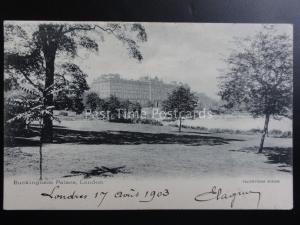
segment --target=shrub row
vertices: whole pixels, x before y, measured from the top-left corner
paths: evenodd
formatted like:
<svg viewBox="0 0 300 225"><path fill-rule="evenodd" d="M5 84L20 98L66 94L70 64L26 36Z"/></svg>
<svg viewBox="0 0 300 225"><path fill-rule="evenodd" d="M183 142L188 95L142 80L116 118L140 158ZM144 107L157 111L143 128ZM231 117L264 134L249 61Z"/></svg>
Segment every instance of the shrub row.
<svg viewBox="0 0 300 225"><path fill-rule="evenodd" d="M241 130L237 129L237 130L232 129L216 128L209 128L201 126L196 126L182 125L182 128L188 128L195 129L208 132L215 133L221 133L240 134L257 134L262 133L262 130L260 129L255 129L255 128L248 130ZM292 132L290 131L282 131L277 129L273 129L268 132L268 136L282 138L292 138ZM178 127L178 124L171 124L170 126Z"/></svg>

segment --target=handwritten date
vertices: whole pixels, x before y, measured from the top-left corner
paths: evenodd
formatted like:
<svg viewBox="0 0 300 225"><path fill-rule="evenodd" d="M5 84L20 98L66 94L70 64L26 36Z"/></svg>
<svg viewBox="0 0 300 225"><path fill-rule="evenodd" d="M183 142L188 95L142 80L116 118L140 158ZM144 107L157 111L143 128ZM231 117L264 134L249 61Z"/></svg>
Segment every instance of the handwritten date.
<svg viewBox="0 0 300 225"><path fill-rule="evenodd" d="M71 192L67 193L65 193L59 190L61 186L57 185L50 190L50 192L42 193L41 192L41 196L46 197L53 200L79 200L94 199L98 202L98 207L100 207L106 199L110 198L120 200L136 199L138 201L142 203L148 203L153 201L156 199L160 199L165 198L170 195L170 193L168 189L158 190L154 190L138 191L134 189L130 189L126 191L118 191L114 192L100 191L93 193L95 194L81 193L77 193L75 190Z"/></svg>

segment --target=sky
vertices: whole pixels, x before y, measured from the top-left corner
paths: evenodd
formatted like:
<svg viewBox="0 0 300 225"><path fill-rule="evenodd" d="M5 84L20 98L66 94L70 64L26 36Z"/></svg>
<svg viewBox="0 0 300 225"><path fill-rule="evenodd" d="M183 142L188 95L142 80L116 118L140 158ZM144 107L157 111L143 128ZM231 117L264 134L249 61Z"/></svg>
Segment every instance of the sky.
<svg viewBox="0 0 300 225"><path fill-rule="evenodd" d="M89 75L88 82L91 83L94 79L102 74L111 73L119 73L122 77L130 79L137 79L142 76L156 76L166 82L176 81L189 84L193 91L202 92L211 97L218 100L218 78L221 74L220 69L225 68L224 60L236 46L234 39L236 37L241 38L253 35L262 28L262 25L256 24L223 24L201 23L143 23L148 36L148 41L140 44L140 49L144 58L141 64L134 59L129 57L126 48L116 39L108 35L104 36L104 41L100 46L98 54L88 54L87 57L75 59L80 63L82 69ZM292 25L276 25L276 29L288 33L292 33Z"/></svg>
<svg viewBox="0 0 300 225"><path fill-rule="evenodd" d="M94 36L99 45L99 53L93 53L82 50L78 51L78 56L74 60L88 76L87 80L89 84L96 78L102 74L113 73L119 73L123 78L132 79L137 79L143 76L157 77L165 82L170 82L174 81L186 83L190 86L193 91L201 92L215 99L220 99L217 95L218 89L218 76L222 75L220 69L225 68L224 60L236 46L233 38L242 38L252 36L262 28L262 24L199 23L141 23L145 28L148 38L147 42L139 43L140 49L144 58L141 63L130 57L125 46L112 35L104 34L104 42L100 37ZM278 24L274 27L279 31L292 35L292 25L282 24ZM90 22L100 25L106 25L102 22Z"/></svg>

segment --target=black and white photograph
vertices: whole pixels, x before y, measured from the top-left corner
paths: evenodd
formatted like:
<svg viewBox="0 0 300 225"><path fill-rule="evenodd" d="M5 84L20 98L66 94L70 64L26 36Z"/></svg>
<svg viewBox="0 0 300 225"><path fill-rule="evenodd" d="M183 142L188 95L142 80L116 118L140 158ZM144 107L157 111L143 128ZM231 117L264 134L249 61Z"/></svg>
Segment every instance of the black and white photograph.
<svg viewBox="0 0 300 225"><path fill-rule="evenodd" d="M187 23L141 22L25 21L7 21L3 24L4 34L4 209L239 209L291 209L293 205L293 24L247 23Z"/></svg>

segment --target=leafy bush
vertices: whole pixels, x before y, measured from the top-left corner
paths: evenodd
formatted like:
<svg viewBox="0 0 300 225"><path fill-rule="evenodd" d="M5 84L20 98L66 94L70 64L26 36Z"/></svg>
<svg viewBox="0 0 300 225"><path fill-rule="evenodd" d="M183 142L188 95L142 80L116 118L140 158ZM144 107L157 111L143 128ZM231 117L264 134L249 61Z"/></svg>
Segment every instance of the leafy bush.
<svg viewBox="0 0 300 225"><path fill-rule="evenodd" d="M273 129L268 132L270 134L268 135L274 136L278 136L282 135L282 131L277 129Z"/></svg>
<svg viewBox="0 0 300 225"><path fill-rule="evenodd" d="M109 122L124 123L134 123L134 120L133 119L119 118L113 118L109 120Z"/></svg>
<svg viewBox="0 0 300 225"><path fill-rule="evenodd" d="M17 115L25 112L33 106L29 103L31 96L24 93L20 91L10 91L5 93L4 104L4 120L5 138L13 139L15 137L24 134L26 128L27 122L25 118L21 117L9 122L8 121L17 116Z"/></svg>
<svg viewBox="0 0 300 225"><path fill-rule="evenodd" d="M262 132L262 130L255 128L248 130L249 133L255 133L253 134L260 133Z"/></svg>
<svg viewBox="0 0 300 225"><path fill-rule="evenodd" d="M284 131L280 137L283 138L292 138L292 132L290 131L285 131L285 133Z"/></svg>
<svg viewBox="0 0 300 225"><path fill-rule="evenodd" d="M193 128L201 130L205 131L208 131L208 128L206 127L201 126L197 126Z"/></svg>
<svg viewBox="0 0 300 225"><path fill-rule="evenodd" d="M230 129L215 128L214 128L209 129L209 132L216 133L232 133L230 134L234 133L234 130Z"/></svg>
<svg viewBox="0 0 300 225"><path fill-rule="evenodd" d="M141 118L140 123L145 124L149 124L157 126L163 126L163 124L159 121L151 119L142 119Z"/></svg>
<svg viewBox="0 0 300 225"><path fill-rule="evenodd" d="M241 130L235 130L235 134L242 134L244 132Z"/></svg>
<svg viewBox="0 0 300 225"><path fill-rule="evenodd" d="M60 111L59 114L61 116L68 116L68 112L62 111Z"/></svg>

